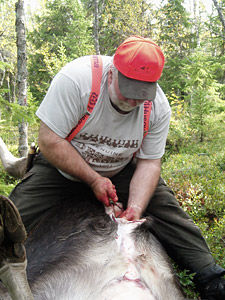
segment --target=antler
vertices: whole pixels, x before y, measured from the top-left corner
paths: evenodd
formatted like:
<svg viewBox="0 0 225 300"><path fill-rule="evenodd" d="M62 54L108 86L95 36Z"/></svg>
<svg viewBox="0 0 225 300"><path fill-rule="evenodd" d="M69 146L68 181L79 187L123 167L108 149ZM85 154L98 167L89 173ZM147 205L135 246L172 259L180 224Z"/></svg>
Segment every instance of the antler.
<svg viewBox="0 0 225 300"><path fill-rule="evenodd" d="M26 258L26 253L24 245L26 238L26 231L25 229L19 213L13 202L6 197L0 195L0 278L7 289L10 295L13 300L34 300L27 280L26 271L26 267L27 263Z"/></svg>

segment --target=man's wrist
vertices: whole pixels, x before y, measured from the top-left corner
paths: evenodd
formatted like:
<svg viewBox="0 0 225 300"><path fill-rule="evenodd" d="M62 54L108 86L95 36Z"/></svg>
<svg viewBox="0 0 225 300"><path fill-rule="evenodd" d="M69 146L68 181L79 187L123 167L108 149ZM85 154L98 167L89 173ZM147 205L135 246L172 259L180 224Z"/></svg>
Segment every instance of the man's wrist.
<svg viewBox="0 0 225 300"><path fill-rule="evenodd" d="M90 187L94 186L96 184L97 180L102 177L101 175L94 171L93 172L93 176L92 176L85 181Z"/></svg>
<svg viewBox="0 0 225 300"><path fill-rule="evenodd" d="M141 207L136 204L133 204L129 205L128 203L128 207L134 209L135 211L142 212L143 210Z"/></svg>

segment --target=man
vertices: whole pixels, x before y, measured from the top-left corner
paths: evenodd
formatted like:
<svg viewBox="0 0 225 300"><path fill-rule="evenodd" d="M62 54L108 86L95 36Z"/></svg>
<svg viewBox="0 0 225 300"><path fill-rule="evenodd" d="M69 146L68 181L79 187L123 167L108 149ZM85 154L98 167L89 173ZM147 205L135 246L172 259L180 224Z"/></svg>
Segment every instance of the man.
<svg viewBox="0 0 225 300"><path fill-rule="evenodd" d="M177 262L181 268L185 268L196 274L195 281L203 299L214 300L225 299L225 281L222 277L225 270L216 264L199 230L178 204L171 190L160 177L160 167L168 132L171 112L167 99L157 82L161 75L164 65L164 56L160 48L150 39L134 36L125 40L117 49L113 58L109 57L102 57L103 65L100 90L96 104L92 108L91 115L85 116L89 100L89 96L92 92L92 70L90 56L82 57L73 61L64 67L55 77L45 97L36 114L41 120L39 136L39 145L41 152L31 170L13 191L10 197L18 207L26 227L29 231L44 212L67 197L77 199L81 193L91 190L97 199L107 206L113 203L121 217L131 220L139 219L144 215L151 215L153 219L152 231L164 246L169 256ZM144 110L144 103L152 102L150 118L148 122L149 128L145 137L143 127L146 117ZM69 138L77 124L81 125L78 131L70 142ZM124 211L119 207L118 200L123 204ZM94 63L99 67L98 59ZM94 82L98 76L93 75Z"/></svg>

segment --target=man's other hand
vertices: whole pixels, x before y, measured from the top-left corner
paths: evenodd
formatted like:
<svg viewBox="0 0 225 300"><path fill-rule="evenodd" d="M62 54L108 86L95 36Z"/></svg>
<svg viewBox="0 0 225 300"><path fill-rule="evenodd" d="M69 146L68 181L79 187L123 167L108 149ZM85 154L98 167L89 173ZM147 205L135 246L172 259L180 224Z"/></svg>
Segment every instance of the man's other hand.
<svg viewBox="0 0 225 300"><path fill-rule="evenodd" d="M129 221L139 220L141 218L142 212L141 208L138 206L137 205L128 207L127 208L120 216L120 218L123 218Z"/></svg>

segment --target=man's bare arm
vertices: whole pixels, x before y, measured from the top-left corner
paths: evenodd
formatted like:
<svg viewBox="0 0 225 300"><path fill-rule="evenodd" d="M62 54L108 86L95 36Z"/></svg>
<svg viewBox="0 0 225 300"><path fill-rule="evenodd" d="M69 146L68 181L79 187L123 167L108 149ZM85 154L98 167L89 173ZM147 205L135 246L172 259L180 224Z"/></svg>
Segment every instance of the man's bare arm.
<svg viewBox="0 0 225 300"><path fill-rule="evenodd" d="M101 201L108 206L109 204L109 197L114 201L118 201L114 185L112 183L107 177L103 177L91 168L85 161L71 144L66 140L62 138L55 133L45 124L41 121L38 143L41 151L48 161L57 168L74 177L78 178L88 184L92 189L97 198Z"/></svg>
<svg viewBox="0 0 225 300"><path fill-rule="evenodd" d="M137 158L137 166L131 181L130 184L129 196L127 210L126 208L125 212L120 216L130 220L140 219L150 200L155 190L158 183L161 169L161 159L151 160L141 159Z"/></svg>

